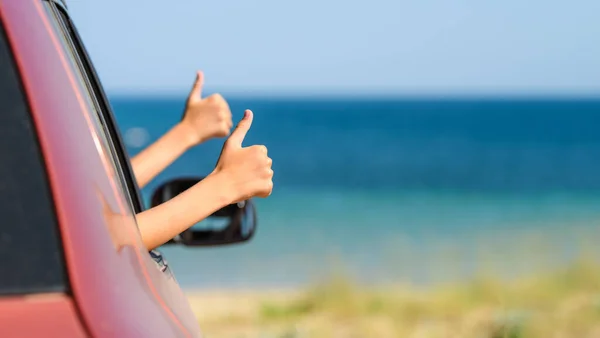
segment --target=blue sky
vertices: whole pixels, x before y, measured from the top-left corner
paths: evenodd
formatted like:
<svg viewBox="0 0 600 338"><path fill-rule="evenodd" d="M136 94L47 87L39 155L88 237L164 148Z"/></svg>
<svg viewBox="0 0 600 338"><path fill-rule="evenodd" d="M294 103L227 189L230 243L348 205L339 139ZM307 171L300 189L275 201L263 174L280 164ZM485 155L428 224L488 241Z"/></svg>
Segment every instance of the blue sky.
<svg viewBox="0 0 600 338"><path fill-rule="evenodd" d="M67 0L73 18L90 52L105 85L111 93L140 92L187 93L197 68L205 71L207 90L246 93L289 94L390 94L413 95L496 94L531 94L600 95L600 1L509 0L499 1L472 0L434 1L371 0L367 1L317 0L288 1L276 0L224 0L212 1L190 0Z"/></svg>

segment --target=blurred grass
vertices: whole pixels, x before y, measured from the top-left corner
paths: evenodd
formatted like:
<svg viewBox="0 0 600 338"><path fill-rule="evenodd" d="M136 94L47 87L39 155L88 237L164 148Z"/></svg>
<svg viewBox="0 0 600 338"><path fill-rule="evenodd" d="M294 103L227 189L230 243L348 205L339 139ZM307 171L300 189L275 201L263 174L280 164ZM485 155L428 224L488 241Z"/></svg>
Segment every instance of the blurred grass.
<svg viewBox="0 0 600 338"><path fill-rule="evenodd" d="M496 238L478 251L477 273L466 280L438 284L427 287L404 285L371 286L359 283L338 267L322 281L304 290L276 292L242 292L202 293L190 296L193 309L198 313L200 323L207 337L398 337L525 338L570 337L583 338L600 337L600 279L599 250L593 239L599 239L588 234L575 246L577 254L562 264L549 264L557 260L556 246L545 245L539 236L523 237L520 245L513 241L506 243ZM430 267L451 269L461 260L460 256L448 255L444 252ZM506 278L506 267L521 271Z"/></svg>

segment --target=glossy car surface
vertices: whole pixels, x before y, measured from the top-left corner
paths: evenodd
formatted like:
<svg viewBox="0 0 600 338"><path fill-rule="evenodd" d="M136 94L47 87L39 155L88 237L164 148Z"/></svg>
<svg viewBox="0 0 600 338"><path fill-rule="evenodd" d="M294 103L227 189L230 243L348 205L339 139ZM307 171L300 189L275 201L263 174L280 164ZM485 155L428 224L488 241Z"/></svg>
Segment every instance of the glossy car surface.
<svg viewBox="0 0 600 338"><path fill-rule="evenodd" d="M198 324L182 291L171 274L162 272L142 245L134 214L143 210L137 187L106 96L66 9L61 2L37 0L0 0L0 157L0 210L3 218L0 227L0 252L5 261L0 269L0 337L195 337L200 335Z"/></svg>

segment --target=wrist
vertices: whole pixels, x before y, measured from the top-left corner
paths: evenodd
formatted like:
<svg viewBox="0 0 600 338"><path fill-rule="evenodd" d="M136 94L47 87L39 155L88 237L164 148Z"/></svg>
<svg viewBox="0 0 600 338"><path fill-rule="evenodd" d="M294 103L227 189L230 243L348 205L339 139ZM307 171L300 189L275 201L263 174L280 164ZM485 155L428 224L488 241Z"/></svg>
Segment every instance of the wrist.
<svg viewBox="0 0 600 338"><path fill-rule="evenodd" d="M172 129L179 139L179 142L184 145L186 149L190 148L204 141L203 137L188 123L184 121L182 121L177 124Z"/></svg>
<svg viewBox="0 0 600 338"><path fill-rule="evenodd" d="M237 197L236 191L229 176L224 172L215 170L202 181L207 181L207 184L210 184L213 189L210 189L216 194L215 198L221 202L222 207L233 203L236 201Z"/></svg>

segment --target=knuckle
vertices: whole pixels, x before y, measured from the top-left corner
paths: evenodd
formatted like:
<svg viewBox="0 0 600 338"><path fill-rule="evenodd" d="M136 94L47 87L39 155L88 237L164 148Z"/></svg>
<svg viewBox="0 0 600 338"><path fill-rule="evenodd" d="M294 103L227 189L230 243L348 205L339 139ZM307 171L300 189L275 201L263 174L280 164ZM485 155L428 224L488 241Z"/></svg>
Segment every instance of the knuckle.
<svg viewBox="0 0 600 338"><path fill-rule="evenodd" d="M259 155L262 153L262 149L261 151L260 146L254 145L256 146L252 146L252 150L254 154Z"/></svg>
<svg viewBox="0 0 600 338"><path fill-rule="evenodd" d="M213 104L217 106L221 109L225 110L228 108L225 99L219 94L212 94L210 97Z"/></svg>
<svg viewBox="0 0 600 338"><path fill-rule="evenodd" d="M226 112L220 114L220 121L224 123L224 124L229 126L233 124L232 121L231 115Z"/></svg>

